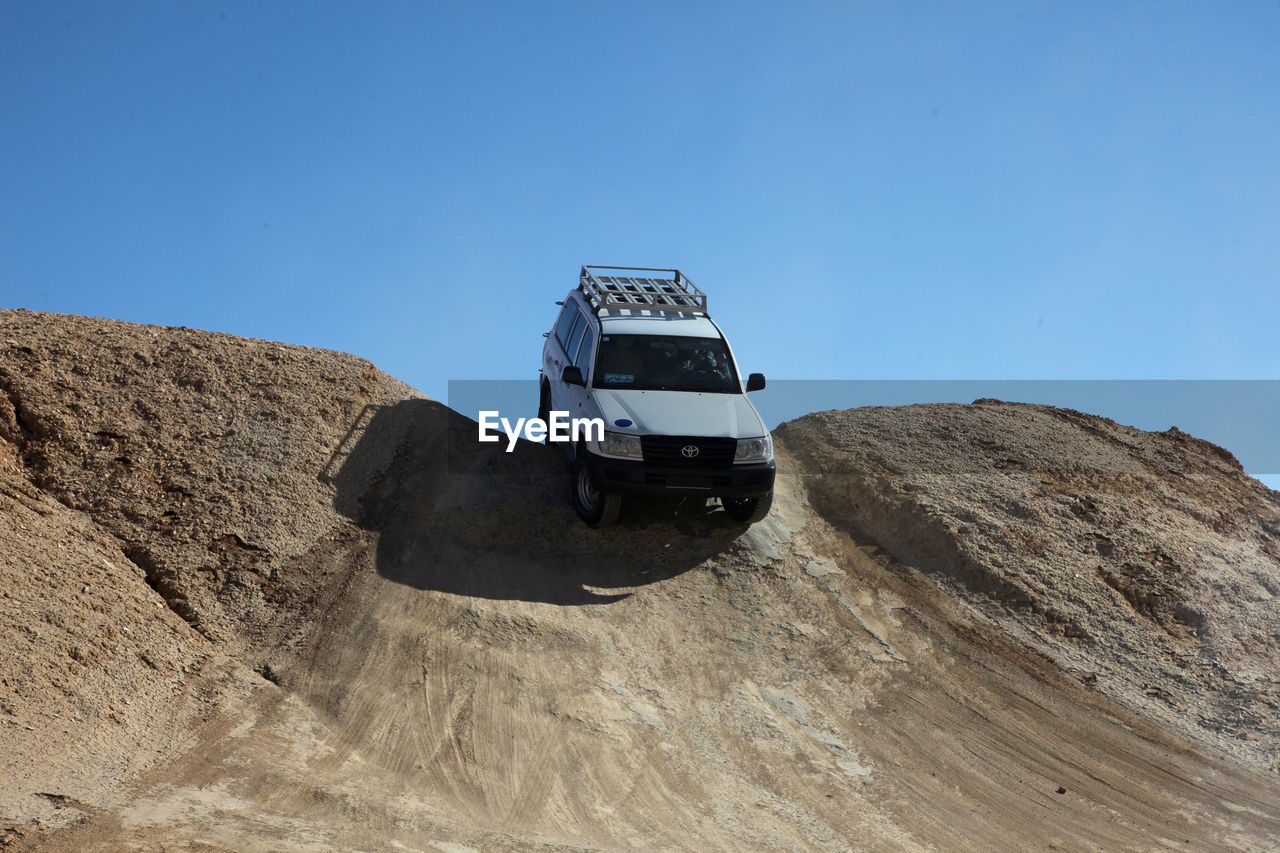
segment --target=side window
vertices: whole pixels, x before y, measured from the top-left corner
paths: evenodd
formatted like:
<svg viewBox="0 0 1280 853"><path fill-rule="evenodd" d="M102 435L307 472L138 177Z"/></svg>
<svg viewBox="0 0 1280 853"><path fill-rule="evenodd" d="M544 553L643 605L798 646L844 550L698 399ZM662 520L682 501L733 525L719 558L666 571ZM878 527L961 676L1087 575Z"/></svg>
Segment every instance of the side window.
<svg viewBox="0 0 1280 853"><path fill-rule="evenodd" d="M592 352L594 348L594 334L588 331L585 335L580 348L573 362L581 370L584 380L588 378Z"/></svg>
<svg viewBox="0 0 1280 853"><path fill-rule="evenodd" d="M570 302L566 302L561 312L555 328L555 335L557 340L561 345L563 349L569 339L569 333L573 322L579 313L576 307Z"/></svg>
<svg viewBox="0 0 1280 853"><path fill-rule="evenodd" d="M566 357L571 361L576 353L577 343L585 326L584 319L579 311L575 309L572 323L562 343Z"/></svg>
<svg viewBox="0 0 1280 853"><path fill-rule="evenodd" d="M568 359L572 362L576 363L575 359L579 346L586 330L586 324L580 319L575 323L571 333L570 342L565 351Z"/></svg>

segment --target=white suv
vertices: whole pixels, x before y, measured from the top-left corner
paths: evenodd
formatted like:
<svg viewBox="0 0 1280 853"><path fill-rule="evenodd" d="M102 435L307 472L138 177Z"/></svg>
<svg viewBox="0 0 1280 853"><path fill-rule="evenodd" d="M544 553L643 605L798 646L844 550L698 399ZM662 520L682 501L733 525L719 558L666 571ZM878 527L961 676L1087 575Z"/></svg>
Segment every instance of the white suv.
<svg viewBox="0 0 1280 853"><path fill-rule="evenodd" d="M547 333L542 357L539 416L545 423L555 411L567 412L570 418L600 418L604 424L604 439L561 444L572 469L572 497L576 511L591 527L609 524L617 518L623 494L718 498L729 516L747 525L765 517L771 505L775 470L770 434L745 393L766 387L763 374L754 373L743 381L726 338L707 313L707 296L677 269L583 266L578 287L569 293L553 329Z"/></svg>

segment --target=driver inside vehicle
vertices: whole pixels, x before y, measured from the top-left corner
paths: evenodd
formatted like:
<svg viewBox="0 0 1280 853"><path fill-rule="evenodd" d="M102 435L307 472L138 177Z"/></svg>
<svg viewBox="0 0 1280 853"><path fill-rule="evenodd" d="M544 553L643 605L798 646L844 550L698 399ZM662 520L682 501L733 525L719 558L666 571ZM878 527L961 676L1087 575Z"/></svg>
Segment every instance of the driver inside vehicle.
<svg viewBox="0 0 1280 853"><path fill-rule="evenodd" d="M723 362L716 350L713 346L707 345L698 347L691 352L689 358L684 365L687 372L696 375L713 375L722 379L728 379L727 363Z"/></svg>

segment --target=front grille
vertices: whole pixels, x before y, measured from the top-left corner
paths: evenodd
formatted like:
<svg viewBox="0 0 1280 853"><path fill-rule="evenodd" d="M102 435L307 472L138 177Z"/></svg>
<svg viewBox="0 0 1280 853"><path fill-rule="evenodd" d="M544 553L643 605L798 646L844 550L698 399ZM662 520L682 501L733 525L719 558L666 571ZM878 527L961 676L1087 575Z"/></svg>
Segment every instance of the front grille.
<svg viewBox="0 0 1280 853"><path fill-rule="evenodd" d="M642 450L645 462L658 464L696 468L719 467L732 465L736 453L737 441L731 438L679 436L663 436L650 435L641 437ZM698 448L698 453L692 457L684 456L683 449L690 446Z"/></svg>

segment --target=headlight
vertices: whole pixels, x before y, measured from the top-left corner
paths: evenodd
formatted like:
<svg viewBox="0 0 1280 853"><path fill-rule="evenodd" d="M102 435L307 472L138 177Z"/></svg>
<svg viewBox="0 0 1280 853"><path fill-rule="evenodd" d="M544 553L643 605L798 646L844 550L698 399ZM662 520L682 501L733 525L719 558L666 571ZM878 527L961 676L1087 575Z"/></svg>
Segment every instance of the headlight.
<svg viewBox="0 0 1280 853"><path fill-rule="evenodd" d="M771 437L767 435L758 438L738 439L734 463L770 461L773 457Z"/></svg>
<svg viewBox="0 0 1280 853"><path fill-rule="evenodd" d="M606 455L639 460L643 458L640 437L633 435L605 431L603 439L599 444L600 452Z"/></svg>

